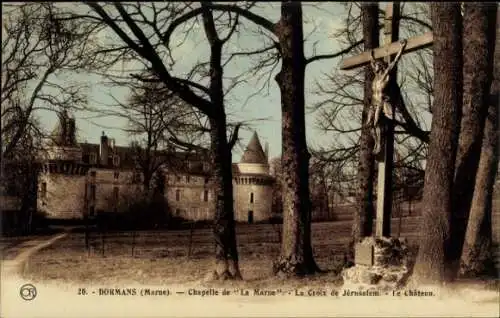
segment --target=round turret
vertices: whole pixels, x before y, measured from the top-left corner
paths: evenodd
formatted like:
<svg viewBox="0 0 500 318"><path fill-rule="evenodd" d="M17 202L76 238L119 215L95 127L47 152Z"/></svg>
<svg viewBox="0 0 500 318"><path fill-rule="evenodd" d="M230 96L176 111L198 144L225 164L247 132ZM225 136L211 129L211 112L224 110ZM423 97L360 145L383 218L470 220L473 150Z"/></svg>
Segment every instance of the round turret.
<svg viewBox="0 0 500 318"><path fill-rule="evenodd" d="M268 156L263 150L257 135L255 131L242 157L240 163L235 164L233 174L235 193L235 217L236 221L250 223L269 220L272 215L272 186L274 182L274 178L269 173L269 169Z"/></svg>

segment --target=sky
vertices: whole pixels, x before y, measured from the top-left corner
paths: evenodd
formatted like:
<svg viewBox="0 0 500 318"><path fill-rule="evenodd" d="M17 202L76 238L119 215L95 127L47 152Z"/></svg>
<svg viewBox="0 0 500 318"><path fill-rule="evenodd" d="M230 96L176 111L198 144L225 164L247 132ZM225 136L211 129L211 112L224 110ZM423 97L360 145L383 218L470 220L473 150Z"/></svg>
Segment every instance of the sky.
<svg viewBox="0 0 500 318"><path fill-rule="evenodd" d="M236 87L226 99L226 111L229 121L244 121L249 123L251 128L240 130L241 143L233 149L233 161L238 161L254 130L257 132L264 148L265 143L269 143L270 158L281 154L281 134L280 93L277 85L273 78L279 69L279 65L272 74L268 94L266 91L253 97L245 103L248 97L255 93L258 86L254 80ZM341 48L333 35L342 25L344 7L342 3L331 2L323 4L303 3L304 23L304 35L308 36L315 27L316 30L305 42L305 57L313 55L312 43L316 42L316 54L334 53ZM121 130L127 125L126 120L117 117L105 116L99 113L75 112L79 141L84 142L98 143L102 131L115 140L117 145L128 145L130 141L128 134ZM174 50L173 54L176 64L172 73L180 77L187 72L200 60L206 60L208 47L203 29L198 27L183 45ZM86 83L90 86L88 97L89 106L101 109L110 109L114 103L113 97L123 101L127 96L127 88L110 88L102 85L100 76L79 74L74 80ZM339 58L320 61L308 65L306 72L306 105L309 106L318 100L314 93L316 80L321 80L324 74L332 71L341 62ZM226 43L226 52L250 50L262 47L263 35L243 31L238 38ZM308 114L306 120L306 132L308 143L313 146L328 143L328 136L315 128L315 114ZM224 70L226 77L251 70L254 64L249 58L240 58L229 64ZM261 14L272 21L277 21L280 13L279 3L261 5L261 9L255 9L254 12ZM55 126L57 117L54 113L42 112L39 117L43 126L50 130ZM174 33L173 43L182 35ZM245 25L252 30L252 24L245 21Z"/></svg>
<svg viewBox="0 0 500 318"><path fill-rule="evenodd" d="M271 158L279 156L281 152L281 109L279 88L274 78L280 67L279 63L272 71L270 67L256 75L252 75L264 55L234 58L224 67L225 87L229 87L233 78L238 75L245 75L247 80L231 90L225 98L225 108L229 123L243 122L247 125L240 131L239 137L240 141L233 150L233 162L239 161L244 150L255 130L258 134L264 148L267 142ZM73 82L87 85L87 106L96 112L80 111L72 113L76 118L78 141L83 142L98 143L102 132L114 139L117 145L124 146L129 145L132 139L124 130L127 126L127 120L116 116L107 116L102 113L116 110L116 100L124 103L129 95L127 87L105 85L101 76L84 72L60 74L49 80L63 86ZM337 2L308 3L303 1L304 49L306 58L316 55L335 53L345 48L336 34L340 30L344 28L347 12L345 3ZM318 96L318 83L330 90L335 87L326 76L340 76L343 71L338 70L341 57L316 61L307 65L305 78L306 134L308 145L313 148L329 148L352 137L348 134L334 135L318 128L317 121L319 113L310 111L312 106L332 96ZM171 41L172 55L175 62L172 66L171 75L182 78L198 63L208 61L209 49L204 29L198 24L181 43L184 37L182 26L173 33ZM230 53L261 49L269 44L269 34L259 33L254 23L242 18L242 29L238 32L225 44L223 52L223 62ZM410 95L412 104L419 109L418 114L412 114L420 118L424 129L430 129L431 114L425 109L428 105L427 96L417 87L413 87L411 79L408 83L405 75L405 91ZM274 22L278 21L280 14L280 2L268 3L259 3L251 11ZM337 120L344 129L349 129L360 124L352 121L352 116L360 117L361 107L350 108L338 115ZM35 115L48 133L57 125L57 114L52 111L38 111ZM102 43L123 43L109 27L96 34L95 39ZM126 74L133 73L145 66L140 59L126 65L118 64L113 67L114 72L121 70ZM90 8L84 4L76 2L57 3L57 5L81 13L89 12ZM412 53L402 57L400 70L414 69L413 59L406 59ZM404 12L414 14L426 14L419 6L405 5ZM405 38L416 35L409 33L402 20L400 35ZM206 85L208 80L195 78L195 82ZM349 85L349 90L353 90L361 96L362 91ZM267 78L268 88L258 92ZM148 28L142 29L148 36ZM343 98L338 94L336 102ZM385 3L381 3L379 7L384 8ZM169 61L165 59L164 64L168 65ZM333 107L324 107L331 111ZM352 74L353 70L344 72Z"/></svg>

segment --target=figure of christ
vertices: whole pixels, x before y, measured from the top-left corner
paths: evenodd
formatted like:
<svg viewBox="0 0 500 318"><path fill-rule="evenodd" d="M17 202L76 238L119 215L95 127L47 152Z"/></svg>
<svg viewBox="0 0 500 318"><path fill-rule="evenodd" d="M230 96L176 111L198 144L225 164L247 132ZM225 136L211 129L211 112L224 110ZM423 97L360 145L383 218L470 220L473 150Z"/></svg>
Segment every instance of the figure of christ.
<svg viewBox="0 0 500 318"><path fill-rule="evenodd" d="M366 124L372 126L373 135L375 142L373 153L376 155L380 154L384 139L383 132L383 126L384 122L381 117L381 115L390 120L393 120L393 111L390 96L385 92L390 79L389 74L398 62L406 45L406 40L400 40L401 47L394 60L388 65L382 60L376 60L374 57L374 51L371 49L371 66L375 74L372 84L372 95L371 106L368 115Z"/></svg>

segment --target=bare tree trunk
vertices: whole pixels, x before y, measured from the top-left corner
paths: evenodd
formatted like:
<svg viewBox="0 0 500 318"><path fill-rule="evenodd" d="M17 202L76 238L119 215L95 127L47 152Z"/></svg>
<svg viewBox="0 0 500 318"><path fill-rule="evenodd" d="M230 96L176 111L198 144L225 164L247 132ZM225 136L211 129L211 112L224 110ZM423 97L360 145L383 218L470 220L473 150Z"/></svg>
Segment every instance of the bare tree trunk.
<svg viewBox="0 0 500 318"><path fill-rule="evenodd" d="M218 37L212 13L207 7L209 3L201 3L204 28L206 36L210 46L210 80L209 89L210 99L214 108L209 117L210 126L211 150L213 169L214 192L217 194L213 232L216 245L215 257L216 265L214 279L242 279L239 267L234 218L232 172L232 155L226 132L227 122L224 106L223 70L222 61L222 49L225 42Z"/></svg>
<svg viewBox="0 0 500 318"><path fill-rule="evenodd" d="M500 32L495 31L496 39L494 54L493 77L493 82L492 82L487 116L485 121L483 141L480 156L479 165L475 181L475 185L463 248L460 263L459 276L464 277L472 277L483 274L496 274L494 271L494 264L488 262L492 260L491 250L492 238L492 204L493 194L498 165L498 145L499 135L498 131L499 125L498 108L500 85ZM496 15L496 25L500 25L500 20L496 9L492 9ZM493 273L488 271L493 269Z"/></svg>
<svg viewBox="0 0 500 318"><path fill-rule="evenodd" d="M493 59L496 25L497 3L464 3L464 19L463 23L464 37L463 57L464 65L463 75L464 81L463 111L457 156L455 178L453 189L453 203L450 240L447 256L449 260L455 262L460 258L469 211L474 190L474 185L481 152L485 119L488 112L489 94L493 73Z"/></svg>
<svg viewBox="0 0 500 318"><path fill-rule="evenodd" d="M422 216L420 246L413 274L413 282L417 284L426 283L441 283L446 280L445 244L448 240L450 228L449 220L451 215L451 189L453 182L455 163L459 132L459 124L462 101L462 68L462 41L461 37L462 23L459 3L430 3L434 40L433 48L434 62L434 110L430 137L429 152L426 165L425 181L422 205Z"/></svg>
<svg viewBox="0 0 500 318"><path fill-rule="evenodd" d="M492 260L492 201L495 178L498 166L498 140L499 136L498 131L498 103L489 105L489 114L486 122L482 150L476 180L469 220L466 233L460 264L459 275L463 277L477 277L478 275L485 274L495 276L496 272Z"/></svg>
<svg viewBox="0 0 500 318"><path fill-rule="evenodd" d="M216 244L216 266L215 273L216 279L241 279L241 274L239 269L234 217L233 199L231 153L228 145L225 127L226 116L222 109L222 114L213 119L210 119L211 131L211 151L213 166L213 184L214 193L218 194L215 205L216 205L213 231Z"/></svg>
<svg viewBox="0 0 500 318"><path fill-rule="evenodd" d="M276 33L279 39L282 58L282 68L275 78L280 88L281 96L282 120L282 158L283 190L282 194L283 206L283 227L281 253L279 260L275 263L274 272L287 275L300 275L311 274L319 270L314 260L311 242L311 204L309 186L309 162L310 156L307 146L305 132L305 99L304 92L305 70L306 65L304 56L303 39L302 8L299 2L286 1L281 4L281 19L276 25Z"/></svg>
<svg viewBox="0 0 500 318"><path fill-rule="evenodd" d="M356 207L353 220L352 231L351 254L354 243L363 237L372 235L374 210L373 205L373 181L375 173L375 164L373 152L374 140L369 126L365 124L371 104L372 88L372 82L374 77L374 73L370 66L365 66L364 94L364 99L362 115L362 127L360 139L360 150L357 177L358 187ZM364 49L366 51L379 46L378 3L362 3L361 11L363 27Z"/></svg>

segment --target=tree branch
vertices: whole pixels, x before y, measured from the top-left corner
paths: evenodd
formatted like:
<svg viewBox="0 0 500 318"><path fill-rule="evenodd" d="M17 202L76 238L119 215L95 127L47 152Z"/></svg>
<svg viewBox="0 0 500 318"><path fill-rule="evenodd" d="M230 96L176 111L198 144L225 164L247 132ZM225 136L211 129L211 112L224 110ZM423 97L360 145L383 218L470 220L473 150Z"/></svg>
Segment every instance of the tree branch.
<svg viewBox="0 0 500 318"><path fill-rule="evenodd" d="M230 139L228 143L229 148L232 150L234 147L238 139L239 130L241 126L241 123L237 123L231 135Z"/></svg>
<svg viewBox="0 0 500 318"><path fill-rule="evenodd" d="M313 62L321 60L335 58L348 53L355 48L360 45L363 44L363 40L360 40L345 49L333 54L329 54L317 55L306 59L306 65Z"/></svg>

